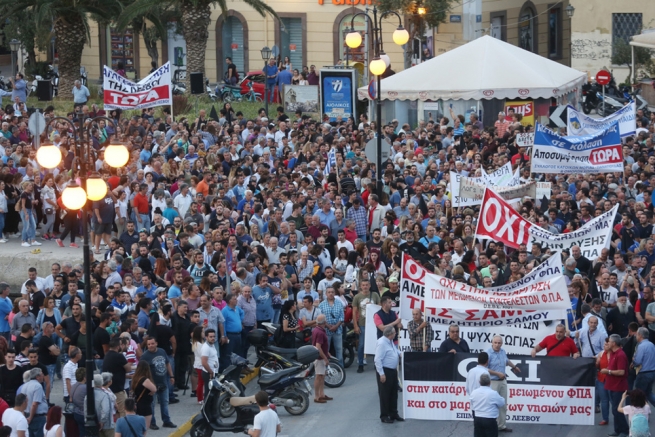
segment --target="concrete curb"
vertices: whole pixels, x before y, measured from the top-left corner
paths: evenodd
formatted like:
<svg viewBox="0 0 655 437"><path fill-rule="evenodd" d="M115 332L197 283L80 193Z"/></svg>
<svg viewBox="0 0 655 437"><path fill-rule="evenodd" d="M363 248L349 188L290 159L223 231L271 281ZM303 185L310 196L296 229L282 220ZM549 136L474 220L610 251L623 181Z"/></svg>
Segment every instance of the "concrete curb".
<svg viewBox="0 0 655 437"><path fill-rule="evenodd" d="M181 437L188 433L192 426L192 420L195 414L191 418L180 426L174 431L168 437ZM254 379L259 375L259 367L254 368L254 372L241 378L241 381L244 386Z"/></svg>

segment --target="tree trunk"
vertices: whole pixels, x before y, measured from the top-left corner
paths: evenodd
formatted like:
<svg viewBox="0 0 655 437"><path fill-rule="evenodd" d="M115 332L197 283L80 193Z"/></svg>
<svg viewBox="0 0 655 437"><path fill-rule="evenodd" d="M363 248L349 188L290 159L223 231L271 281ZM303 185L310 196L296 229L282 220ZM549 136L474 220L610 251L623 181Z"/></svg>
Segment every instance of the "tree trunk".
<svg viewBox="0 0 655 437"><path fill-rule="evenodd" d="M153 39L148 36L147 31L143 33L144 44L146 47L148 54L153 62L158 66L158 56L157 39Z"/></svg>
<svg viewBox="0 0 655 437"><path fill-rule="evenodd" d="M84 46L86 42L86 27L85 29L83 18L78 15L72 14L65 17L56 17L54 24L54 29L59 57L59 89L58 95L66 99L72 99L72 90L75 80L79 80L80 76L80 70L81 58Z"/></svg>
<svg viewBox="0 0 655 437"><path fill-rule="evenodd" d="M211 21L211 13L210 6L202 1L196 4L190 3L185 5L182 15L183 33L186 42L187 58L187 72L185 82L187 92L191 91L190 82L190 74L200 72L205 78L205 55L207 42L209 35L208 28Z"/></svg>

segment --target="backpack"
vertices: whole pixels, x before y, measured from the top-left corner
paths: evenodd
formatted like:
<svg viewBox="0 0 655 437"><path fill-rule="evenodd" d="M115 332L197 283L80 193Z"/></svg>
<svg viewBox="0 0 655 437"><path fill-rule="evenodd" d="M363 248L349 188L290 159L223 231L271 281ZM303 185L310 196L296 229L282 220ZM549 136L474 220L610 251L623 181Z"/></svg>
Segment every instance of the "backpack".
<svg viewBox="0 0 655 437"><path fill-rule="evenodd" d="M630 433L631 437L649 437L650 435L648 420L643 413L637 413L631 418L630 429Z"/></svg>

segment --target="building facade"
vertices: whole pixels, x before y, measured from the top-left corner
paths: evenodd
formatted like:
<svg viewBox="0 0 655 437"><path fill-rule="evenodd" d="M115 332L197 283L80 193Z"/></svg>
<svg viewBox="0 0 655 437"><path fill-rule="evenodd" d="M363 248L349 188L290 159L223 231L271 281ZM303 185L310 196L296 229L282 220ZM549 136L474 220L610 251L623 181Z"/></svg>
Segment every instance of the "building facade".
<svg viewBox="0 0 655 437"><path fill-rule="evenodd" d="M262 16L240 1L229 2L230 10L223 16L218 9L213 9L206 55L206 76L212 83L222 79L226 68L225 57L231 57L241 75L245 72L261 69L264 65L261 54L261 48L277 46L283 59L288 57L294 69L312 65L319 69L324 66L332 66L346 60L345 34L350 30L352 16L373 7L371 0L301 0L292 2L276 0L266 2L279 14L280 20ZM91 30L91 41L84 49L82 63L89 72L89 78L99 78L103 65L116 66L117 61L122 61L129 77L145 77L151 69L151 59L141 36L130 31L122 33L110 27L104 27L94 24ZM179 69L181 74L186 70L186 45L182 36L176 32L174 24L169 27L167 40L158 42L159 64L170 61L174 72ZM391 60L392 69L399 72L403 65L403 48L393 44L392 35L398 23L387 19L383 26L383 39L384 47ZM365 38L361 48L352 50L348 54L348 60L362 62L365 57ZM366 20L361 16L356 19L354 28L363 33L367 30Z"/></svg>

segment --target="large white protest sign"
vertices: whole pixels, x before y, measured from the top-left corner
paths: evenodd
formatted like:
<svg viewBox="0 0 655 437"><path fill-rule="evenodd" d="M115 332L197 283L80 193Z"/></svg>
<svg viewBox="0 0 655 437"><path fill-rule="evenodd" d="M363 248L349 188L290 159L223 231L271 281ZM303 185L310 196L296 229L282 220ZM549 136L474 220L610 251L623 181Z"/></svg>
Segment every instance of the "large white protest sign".
<svg viewBox="0 0 655 437"><path fill-rule="evenodd" d="M481 177L468 177L469 181L483 186L506 187L516 186L520 184L520 179L519 168L516 172L512 172L512 167L510 161L498 169L491 173L487 173L481 168ZM455 172L450 172L450 188L452 196L452 203L454 207L479 205L481 200L473 197L469 197L461 192L461 185L463 176Z"/></svg>
<svg viewBox="0 0 655 437"><path fill-rule="evenodd" d="M636 131L636 104L634 101L614 113L604 118L596 119L576 110L573 106L568 106L567 117L567 131L569 135L577 136L593 134L605 130L615 123L618 123L618 129L621 137L625 137L635 135Z"/></svg>
<svg viewBox="0 0 655 437"><path fill-rule="evenodd" d="M156 70L140 81L136 83L121 76L107 66L104 66L103 72L104 110L120 109L141 109L172 104L171 79L170 63L167 63Z"/></svg>
<svg viewBox="0 0 655 437"><path fill-rule="evenodd" d="M524 197L536 198L536 182L533 181L526 184L522 184L504 187L496 187L495 190L500 196L509 202L519 201ZM475 204L481 204L486 186L475 182L472 178L462 177L460 184L460 196L470 199L474 199L477 203Z"/></svg>
<svg viewBox="0 0 655 437"><path fill-rule="evenodd" d="M589 259L594 259L600 255L602 249L609 247L615 216L619 205L593 219L580 228L570 233L554 234L526 220L510 205L501 197L491 190L487 189L482 203L482 207L476 227L476 237L502 242L509 247L518 248L520 244L526 244L529 251L533 243L537 242L542 245L542 250L549 248L555 251L559 251L579 245L583 256Z"/></svg>
<svg viewBox="0 0 655 437"><path fill-rule="evenodd" d="M617 122L602 130L589 135L563 137L537 122L531 165L531 171L535 173L558 174L593 174L623 171L623 152Z"/></svg>
<svg viewBox="0 0 655 437"><path fill-rule="evenodd" d="M467 311L476 310L484 311L488 310L511 311L566 310L571 307L559 253L556 253L518 281L498 287L488 288L478 288L444 277L432 274L425 275L425 307L430 308L441 308L458 309Z"/></svg>

